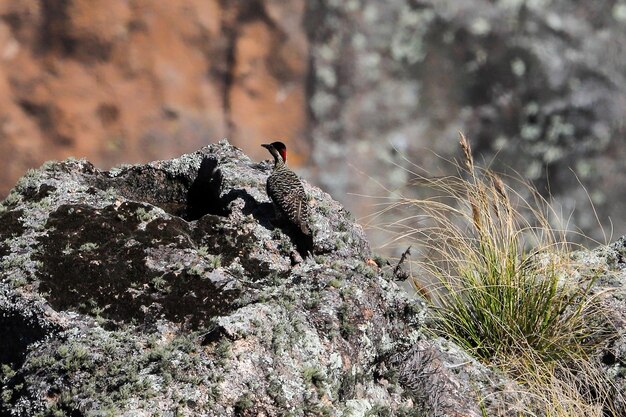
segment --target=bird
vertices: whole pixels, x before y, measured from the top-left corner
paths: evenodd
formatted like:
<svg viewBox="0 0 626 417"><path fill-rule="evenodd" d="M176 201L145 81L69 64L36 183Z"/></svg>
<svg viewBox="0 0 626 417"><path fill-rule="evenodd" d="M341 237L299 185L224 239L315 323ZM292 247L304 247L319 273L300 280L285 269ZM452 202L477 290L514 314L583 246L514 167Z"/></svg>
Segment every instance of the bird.
<svg viewBox="0 0 626 417"><path fill-rule="evenodd" d="M284 143L278 141L268 144L260 145L265 148L270 152L274 159L274 165L273 170L266 183L266 191L273 203L276 211L280 217L286 218L289 223L294 226L306 236L311 236L311 231L309 227L310 218L310 214L307 197L302 183L299 177L291 170L286 166L287 156L287 149Z"/></svg>

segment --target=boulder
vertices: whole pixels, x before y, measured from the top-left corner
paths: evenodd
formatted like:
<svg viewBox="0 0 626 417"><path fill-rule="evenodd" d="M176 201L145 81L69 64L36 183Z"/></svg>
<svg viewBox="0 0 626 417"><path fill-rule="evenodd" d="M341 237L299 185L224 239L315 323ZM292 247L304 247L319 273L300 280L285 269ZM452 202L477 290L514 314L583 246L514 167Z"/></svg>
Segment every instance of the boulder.
<svg viewBox="0 0 626 417"><path fill-rule="evenodd" d="M466 416L497 415L528 406L515 383L477 361L450 341L433 336L424 300L409 297L397 284L393 269L373 257L362 229L343 207L319 189L304 182L312 213L313 242L305 253L300 250L299 237L276 217L264 189L272 162L255 163L225 140L176 159L101 171L83 159L48 163L24 176L0 207L0 416L64 415L77 416L179 416ZM586 273L570 277L596 276L592 289L606 307L613 335L598 353L598 363L618 391L626 389L626 248L623 237L610 246L573 254Z"/></svg>
<svg viewBox="0 0 626 417"><path fill-rule="evenodd" d="M481 416L479 398L493 398L501 378L448 342L423 332L425 302L410 298L395 282L392 273L376 266L363 231L346 210L320 189L304 183L312 211L313 241L309 253L298 253L298 237L276 219L265 191L265 180L272 169L269 161L256 163L224 141L176 159L101 171L83 159L48 163L24 176L0 207L0 360L2 364L0 407L1 416L65 415L78 416L178 416L323 416L458 415Z"/></svg>

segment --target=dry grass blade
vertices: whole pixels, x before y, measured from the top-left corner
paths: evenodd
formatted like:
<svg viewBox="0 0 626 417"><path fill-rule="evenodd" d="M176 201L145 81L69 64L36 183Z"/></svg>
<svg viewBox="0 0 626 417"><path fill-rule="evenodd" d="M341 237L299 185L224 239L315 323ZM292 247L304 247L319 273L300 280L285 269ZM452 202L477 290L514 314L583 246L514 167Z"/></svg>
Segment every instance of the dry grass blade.
<svg viewBox="0 0 626 417"><path fill-rule="evenodd" d="M473 161L473 157L471 147L469 142L462 132L459 132L460 142L459 142L464 154L464 162L466 170L473 176L475 171Z"/></svg>
<svg viewBox="0 0 626 417"><path fill-rule="evenodd" d="M460 143L464 158L460 170L464 175L458 178L434 179L419 177L419 184L436 192L426 199L398 198L392 206L394 210L404 210L410 214L390 225L384 225L385 229L397 231L394 241L410 244L419 251L421 258L413 269L420 272L417 288L428 288L438 334L452 340L485 362L500 365L512 377L521 382L535 398L534 403L543 405L548 415L568 417L588 415L612 415L609 406L614 390L608 389L606 380L592 363L591 356L598 344L614 336L602 320L603 312L599 302L588 293L594 277L589 277L576 281L570 277L577 267L570 255L573 246L566 238L565 227L552 226L560 217L546 200L521 179L513 188L506 184L499 175L475 166L468 139L461 132ZM553 403L560 394L568 398L568 403L561 406ZM584 393L583 385L597 394L593 399ZM580 372L593 376L581 382Z"/></svg>

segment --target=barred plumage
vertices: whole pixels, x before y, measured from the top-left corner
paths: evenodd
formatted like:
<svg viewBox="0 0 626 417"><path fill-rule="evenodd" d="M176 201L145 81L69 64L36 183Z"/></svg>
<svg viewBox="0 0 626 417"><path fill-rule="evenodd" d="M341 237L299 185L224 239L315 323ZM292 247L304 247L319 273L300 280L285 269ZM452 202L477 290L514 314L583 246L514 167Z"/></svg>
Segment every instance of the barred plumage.
<svg viewBox="0 0 626 417"><path fill-rule="evenodd" d="M277 211L291 223L299 228L303 234L310 235L311 233L308 225L309 221L309 208L307 198L302 184L297 175L286 166L286 146L281 142L272 142L274 143L261 145L271 153L274 158L274 168L272 174L268 177L266 185L267 194L271 199Z"/></svg>

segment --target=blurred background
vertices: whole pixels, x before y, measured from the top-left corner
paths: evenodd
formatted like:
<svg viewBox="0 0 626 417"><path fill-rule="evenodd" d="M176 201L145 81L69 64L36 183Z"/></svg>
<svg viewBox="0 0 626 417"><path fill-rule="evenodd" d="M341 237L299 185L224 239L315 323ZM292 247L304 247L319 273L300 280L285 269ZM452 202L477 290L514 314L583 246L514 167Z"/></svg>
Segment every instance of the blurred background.
<svg viewBox="0 0 626 417"><path fill-rule="evenodd" d="M4 197L23 173L49 159L84 157L103 169L119 164L172 158L226 137L257 161L270 157L259 145L270 140L282 139L290 150L290 165L311 182L322 187L362 220L378 209L376 196L386 196L385 188L411 193L411 163L422 167L431 175L444 175L455 170L443 160L460 156L457 132L462 130L472 143L477 161L500 172L517 172L547 195L551 194L571 224L594 238L603 239L590 199L604 228L616 238L626 233L626 0L176 0L0 0L0 198ZM372 231L373 246L379 246L385 239Z"/></svg>

